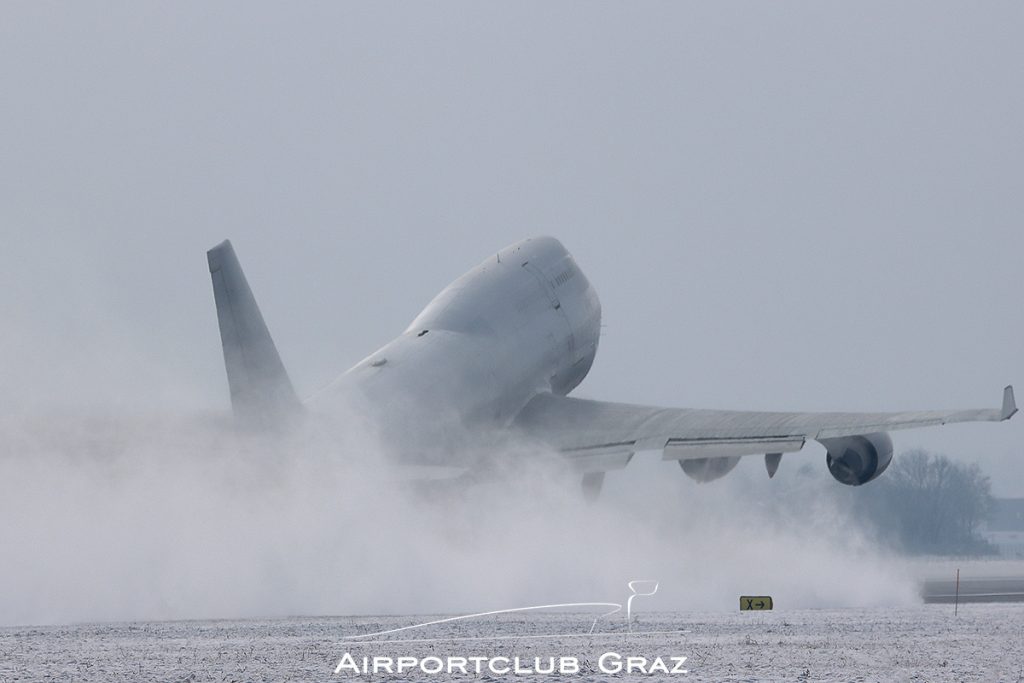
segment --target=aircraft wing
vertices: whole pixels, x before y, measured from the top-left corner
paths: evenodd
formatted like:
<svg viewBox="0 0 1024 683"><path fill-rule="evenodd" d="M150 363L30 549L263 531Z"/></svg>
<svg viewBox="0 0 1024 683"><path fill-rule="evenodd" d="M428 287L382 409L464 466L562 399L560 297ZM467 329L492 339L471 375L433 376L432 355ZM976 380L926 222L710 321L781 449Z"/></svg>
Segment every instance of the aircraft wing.
<svg viewBox="0 0 1024 683"><path fill-rule="evenodd" d="M808 439L820 440L960 422L1000 421L1008 419L1017 411L1012 386L1004 388L1002 407L993 409L876 413L821 412L817 413L783 412L758 412L664 408L605 402L542 394L531 400L516 419L516 426L529 437L559 451L585 471L599 471L624 467L634 452L642 450L664 450L666 459L722 458L759 454L777 454L799 451Z"/></svg>

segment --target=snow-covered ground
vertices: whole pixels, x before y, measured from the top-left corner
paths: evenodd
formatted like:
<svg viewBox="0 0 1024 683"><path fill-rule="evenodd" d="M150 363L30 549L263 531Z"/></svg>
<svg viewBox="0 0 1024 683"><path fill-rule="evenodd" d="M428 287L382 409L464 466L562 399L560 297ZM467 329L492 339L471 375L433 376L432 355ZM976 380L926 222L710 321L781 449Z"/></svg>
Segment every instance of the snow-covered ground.
<svg viewBox="0 0 1024 683"><path fill-rule="evenodd" d="M594 615L544 613L501 617L394 634L389 642L347 642L352 635L428 621L426 617L363 617L101 624L0 629L0 681L274 681L499 679L501 675L426 675L417 670L406 675L333 673L346 651L359 663L363 657L520 657L521 666L529 667L535 657L576 657L581 672L559 676L520 674L522 680L611 680L625 677L601 672L598 658L607 651L654 660L686 655L687 675L635 674L630 678L720 681L806 680L823 681L1024 681L1024 604L962 604L956 617L951 606L937 605L890 609L792 610L734 613L644 613L635 620L633 634L622 633L622 622L608 622L598 635L585 635Z"/></svg>

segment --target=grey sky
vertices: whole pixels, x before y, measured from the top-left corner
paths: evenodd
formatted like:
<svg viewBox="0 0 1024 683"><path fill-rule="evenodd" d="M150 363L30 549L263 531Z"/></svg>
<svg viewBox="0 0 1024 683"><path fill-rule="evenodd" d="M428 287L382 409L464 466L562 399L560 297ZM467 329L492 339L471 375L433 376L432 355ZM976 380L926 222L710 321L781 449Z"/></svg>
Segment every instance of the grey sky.
<svg viewBox="0 0 1024 683"><path fill-rule="evenodd" d="M440 287L498 248L530 234L555 234L571 250L602 296L606 328L594 369L577 394L614 400L707 407L862 410L995 406L1007 381L1024 396L1024 309L1019 286L1024 257L1024 47L1021 3L549 3L61 4L24 2L0 6L0 320L0 409L10 413L56 403L138 410L227 408L227 392L204 250L227 236L233 240L299 392L308 394L401 330ZM897 451L919 445L983 464L1002 495L1024 495L1024 418L1007 425L963 426L897 434Z"/></svg>

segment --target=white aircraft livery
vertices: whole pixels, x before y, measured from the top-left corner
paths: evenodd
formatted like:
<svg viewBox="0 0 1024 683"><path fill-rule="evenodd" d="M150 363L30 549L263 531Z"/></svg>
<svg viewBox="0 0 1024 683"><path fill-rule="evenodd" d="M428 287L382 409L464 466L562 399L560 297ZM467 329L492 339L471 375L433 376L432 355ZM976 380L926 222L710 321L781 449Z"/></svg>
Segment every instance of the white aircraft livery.
<svg viewBox="0 0 1024 683"><path fill-rule="evenodd" d="M583 381L594 361L600 339L601 307L595 291L568 251L553 237L537 237L508 246L457 279L435 297L402 334L355 365L326 388L303 403L297 397L229 240L207 252L233 409L240 424L277 428L317 414L329 415L354 406L372 422L388 425L379 434L395 451L434 464L456 464L460 454L485 452L489 446L513 440L556 452L581 476L585 495L597 496L607 471L625 467L637 451L661 451L665 460L676 460L687 475L703 483L731 472L743 455L763 455L769 476L774 476L783 454L799 451L810 438L825 446L827 467L836 480L855 487L875 479L889 466L894 450L888 431L958 422L1007 420L1017 411L1012 386L1005 387L1000 409L874 413L820 412L756 412L652 407L579 399L567 395Z"/></svg>

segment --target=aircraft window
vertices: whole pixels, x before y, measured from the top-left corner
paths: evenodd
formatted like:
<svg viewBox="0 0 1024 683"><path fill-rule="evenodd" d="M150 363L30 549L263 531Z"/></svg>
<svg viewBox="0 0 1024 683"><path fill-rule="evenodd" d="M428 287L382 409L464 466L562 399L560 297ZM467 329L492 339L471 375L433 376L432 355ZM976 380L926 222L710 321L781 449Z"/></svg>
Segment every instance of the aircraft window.
<svg viewBox="0 0 1024 683"><path fill-rule="evenodd" d="M430 331L425 329L426 330L423 330L417 334L417 337L422 337L428 333Z"/></svg>

